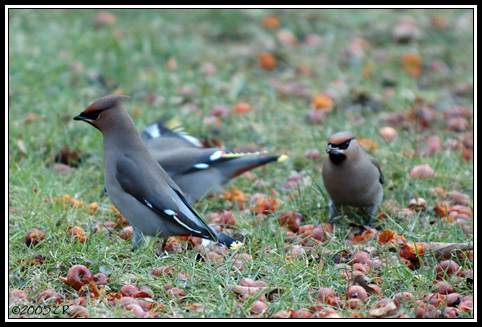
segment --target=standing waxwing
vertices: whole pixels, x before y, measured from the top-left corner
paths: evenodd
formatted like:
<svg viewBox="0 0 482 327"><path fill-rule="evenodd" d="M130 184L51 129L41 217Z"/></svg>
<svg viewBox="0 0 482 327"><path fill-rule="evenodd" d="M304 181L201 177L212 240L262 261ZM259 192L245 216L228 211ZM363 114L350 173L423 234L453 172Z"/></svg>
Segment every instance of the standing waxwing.
<svg viewBox="0 0 482 327"><path fill-rule="evenodd" d="M383 188L384 178L379 165L378 161L364 151L358 143L354 134L350 132L344 131L332 135L329 139L326 151L329 155L324 162L322 170L322 178L331 200L329 211L329 224L332 220L340 206L344 205L356 207L369 207L370 218L366 226L371 226L377 208L377 204L381 202L383 195Z"/></svg>
<svg viewBox="0 0 482 327"><path fill-rule="evenodd" d="M280 162L287 159L287 155L271 156L261 156L266 151L242 152L225 151L215 148L204 148L201 142L184 131L181 122L176 117L169 120L161 119L147 126L141 134L148 150L154 159L159 163L175 182L185 193L189 201L193 203L206 196L222 191L222 186L244 172L274 161Z"/></svg>
<svg viewBox="0 0 482 327"><path fill-rule="evenodd" d="M113 204L134 228L133 249L137 248L143 241L142 233L148 236L156 236L166 240L171 236L195 236L219 242L231 249L239 247L242 243L208 226L194 209L178 187L160 165L152 158L137 131L135 124L119 102L129 97L118 95L109 95L94 102L81 113L73 118L77 120L83 120L100 130L103 136L104 152L104 173L106 189Z"/></svg>

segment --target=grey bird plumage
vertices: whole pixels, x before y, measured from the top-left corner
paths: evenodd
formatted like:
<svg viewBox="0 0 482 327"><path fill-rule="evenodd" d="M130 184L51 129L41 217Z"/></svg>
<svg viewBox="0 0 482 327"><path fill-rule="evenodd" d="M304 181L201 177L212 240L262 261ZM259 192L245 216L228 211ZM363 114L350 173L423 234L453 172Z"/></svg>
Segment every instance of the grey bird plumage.
<svg viewBox="0 0 482 327"><path fill-rule="evenodd" d="M353 133L344 131L332 135L329 139L326 151L329 155L325 160L322 170L322 176L325 187L331 199L329 214L330 224L341 205L357 207L368 207L370 216L366 226L371 226L377 208L377 204L381 202L383 197L383 190L384 178L381 170L378 161L364 151L357 141Z"/></svg>
<svg viewBox="0 0 482 327"><path fill-rule="evenodd" d="M264 151L244 152L225 151L217 148L204 148L201 142L184 131L181 123L177 118L167 119L162 118L147 126L141 134L148 150L153 157L166 171L174 181L185 193L190 202L195 202L208 195L222 191L222 186L241 174L255 168L271 162L280 162L287 159L287 155L269 156L263 156Z"/></svg>
<svg viewBox="0 0 482 327"><path fill-rule="evenodd" d="M100 130L103 136L104 158L104 174L106 189L113 204L129 222L134 228L133 248L138 247L142 240L142 235L155 236L165 239L171 236L195 236L219 242L230 248L237 248L242 243L208 226L190 204L179 187L149 153L140 136L132 119L119 102L129 97L118 95L110 95L96 101L73 119L85 121Z"/></svg>

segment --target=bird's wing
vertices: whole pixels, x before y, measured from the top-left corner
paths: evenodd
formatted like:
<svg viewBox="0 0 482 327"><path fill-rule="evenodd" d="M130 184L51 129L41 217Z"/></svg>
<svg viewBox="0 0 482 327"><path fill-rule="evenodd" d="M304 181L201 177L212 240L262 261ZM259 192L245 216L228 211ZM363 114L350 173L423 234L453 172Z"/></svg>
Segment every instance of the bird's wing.
<svg viewBox="0 0 482 327"><path fill-rule="evenodd" d="M379 181L382 184L384 184L384 177L378 162L375 158L371 157L370 159L373 164L378 170L380 174Z"/></svg>
<svg viewBox="0 0 482 327"><path fill-rule="evenodd" d="M168 174L159 173L162 171L160 167L156 165L156 172L149 176L143 173L133 159L125 156L116 161L116 178L123 190L163 218L167 219L182 226L193 234L197 234L202 237L214 238L212 230L201 218L178 188L170 186Z"/></svg>
<svg viewBox="0 0 482 327"><path fill-rule="evenodd" d="M168 120L166 117L160 117L158 120L152 123L145 128L141 134L141 137L146 144L149 139L166 138L174 138L182 141L181 146L191 147L202 148L203 146L201 142L196 138L188 134L184 129L183 125L178 117L174 117Z"/></svg>

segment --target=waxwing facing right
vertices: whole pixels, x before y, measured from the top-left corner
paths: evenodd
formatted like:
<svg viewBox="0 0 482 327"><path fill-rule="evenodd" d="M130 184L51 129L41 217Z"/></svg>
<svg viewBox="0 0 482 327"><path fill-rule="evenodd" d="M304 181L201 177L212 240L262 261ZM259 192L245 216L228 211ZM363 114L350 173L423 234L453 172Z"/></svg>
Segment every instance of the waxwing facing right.
<svg viewBox="0 0 482 327"><path fill-rule="evenodd" d="M160 164L173 180L185 193L191 204L211 194L222 191L222 186L229 182L236 177L247 171L271 162L280 162L287 159L287 155L269 156L264 156L265 151L243 152L226 151L218 148L205 148L199 140L185 132L181 122L176 116L170 120L162 117L155 122L147 126L141 134L143 140L150 154Z"/></svg>
<svg viewBox="0 0 482 327"><path fill-rule="evenodd" d="M364 151L358 143L354 134L350 132L344 131L332 135L329 139L326 151L329 155L324 162L322 170L322 176L325 187L331 199L329 211L329 223L333 223L331 222L341 205L357 207L368 207L370 216L366 225L371 226L378 204L382 201L384 178L381 170L378 161Z"/></svg>

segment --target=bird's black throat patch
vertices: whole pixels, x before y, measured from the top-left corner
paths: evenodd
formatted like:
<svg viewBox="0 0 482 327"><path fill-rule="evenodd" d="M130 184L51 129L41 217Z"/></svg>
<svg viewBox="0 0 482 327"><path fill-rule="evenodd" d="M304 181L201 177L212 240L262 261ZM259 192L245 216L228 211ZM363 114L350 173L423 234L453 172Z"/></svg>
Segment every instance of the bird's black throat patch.
<svg viewBox="0 0 482 327"><path fill-rule="evenodd" d="M336 165L337 165L343 162L347 158L345 154L340 152L330 152L329 155L329 157L332 163Z"/></svg>

